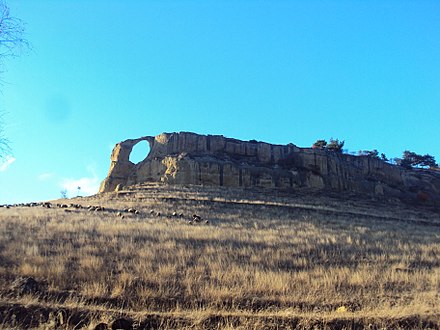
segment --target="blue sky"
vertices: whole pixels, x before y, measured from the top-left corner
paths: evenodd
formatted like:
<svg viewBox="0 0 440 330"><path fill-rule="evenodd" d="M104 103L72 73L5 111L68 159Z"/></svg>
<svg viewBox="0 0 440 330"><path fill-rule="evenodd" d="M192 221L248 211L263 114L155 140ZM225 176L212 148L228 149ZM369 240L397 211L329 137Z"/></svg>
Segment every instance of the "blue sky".
<svg viewBox="0 0 440 330"><path fill-rule="evenodd" d="M440 1L370 0L273 1L243 0L205 1L25 0L8 0L12 14L26 22L26 36L33 50L15 59L9 59L2 64L0 104L5 132L12 150L0 166L0 204L59 198L61 190L68 189L68 196L75 196L79 185L83 195L95 192L108 171L112 146L119 141L163 132L190 131L206 134L218 134L246 140L253 139L281 144L292 143L306 148L318 139L334 137L344 140L348 150L377 149L390 157L398 157L407 149L423 154L428 153L440 159Z"/></svg>

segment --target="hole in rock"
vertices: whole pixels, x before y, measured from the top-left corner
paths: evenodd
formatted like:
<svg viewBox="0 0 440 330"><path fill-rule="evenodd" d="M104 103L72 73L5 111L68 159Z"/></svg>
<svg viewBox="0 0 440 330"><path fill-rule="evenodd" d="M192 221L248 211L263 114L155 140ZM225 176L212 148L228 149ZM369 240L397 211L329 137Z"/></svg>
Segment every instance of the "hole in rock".
<svg viewBox="0 0 440 330"><path fill-rule="evenodd" d="M148 142L146 141L140 141L140 142L135 145L134 145L129 157L130 162L137 164L144 160L148 155L150 151L150 146Z"/></svg>

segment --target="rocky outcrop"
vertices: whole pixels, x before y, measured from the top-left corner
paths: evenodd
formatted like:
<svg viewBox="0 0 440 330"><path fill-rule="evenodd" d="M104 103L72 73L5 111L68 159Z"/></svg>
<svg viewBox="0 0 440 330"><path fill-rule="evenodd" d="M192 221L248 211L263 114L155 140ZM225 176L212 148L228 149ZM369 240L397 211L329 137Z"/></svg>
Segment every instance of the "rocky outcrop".
<svg viewBox="0 0 440 330"><path fill-rule="evenodd" d="M185 132L179 133L164 133L155 137L149 136L120 142L113 149L109 174L101 184L100 193L118 190L124 186L147 182L162 182L172 184L187 184L238 187L265 187L285 189L295 189L307 188L319 190L344 191L395 198L424 201L440 201L440 173L430 170L409 170L399 166L389 164L379 159L366 156L354 156L330 151L307 148L300 148L292 144L278 145L254 141L242 141L217 135L201 135ZM129 157L133 147L141 141L148 141L150 145L150 152L143 161L137 164L130 162Z"/></svg>

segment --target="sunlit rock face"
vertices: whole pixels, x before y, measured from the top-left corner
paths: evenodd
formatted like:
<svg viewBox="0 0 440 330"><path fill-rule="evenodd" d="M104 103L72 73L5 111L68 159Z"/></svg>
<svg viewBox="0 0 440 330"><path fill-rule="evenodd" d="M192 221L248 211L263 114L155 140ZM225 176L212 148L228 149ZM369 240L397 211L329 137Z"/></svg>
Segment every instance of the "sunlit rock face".
<svg viewBox="0 0 440 330"><path fill-rule="evenodd" d="M186 184L233 187L270 187L288 191L308 188L313 190L360 193L387 198L398 198L423 202L432 201L440 201L440 174L432 170L408 170L372 157L347 155L332 151L298 147L292 144L278 145L254 141L242 141L218 135L202 135L186 132L179 133L163 133L155 137L147 136L136 139L130 139L116 144L112 152L110 169L108 175L102 183L100 189L100 193L118 190L125 186L148 182L161 182L171 184ZM148 141L151 150L145 159L137 164L130 162L129 157L134 146L141 141Z"/></svg>

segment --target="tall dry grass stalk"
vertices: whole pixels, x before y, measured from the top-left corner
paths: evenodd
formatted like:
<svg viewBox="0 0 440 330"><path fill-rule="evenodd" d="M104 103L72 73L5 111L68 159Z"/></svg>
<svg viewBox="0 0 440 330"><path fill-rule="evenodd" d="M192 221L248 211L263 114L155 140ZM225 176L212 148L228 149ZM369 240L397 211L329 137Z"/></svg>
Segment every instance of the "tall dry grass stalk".
<svg viewBox="0 0 440 330"><path fill-rule="evenodd" d="M162 196L148 192L117 198L111 195L100 199L82 199L81 203L99 203L112 210L134 207L141 211L141 215L129 215L123 219L112 212L65 211L60 209L26 208L0 209L0 287L8 288L16 277L30 276L47 285L47 291L54 296L64 292L68 298L62 303L91 308L118 309L136 313L154 312L163 313L233 313L314 317L339 317L341 312L358 317L396 317L412 315L440 315L440 227L407 222L391 221L361 215L355 216L342 212L313 212L313 204L307 204L310 208L296 209L230 198L230 204L226 193L206 196L189 189L171 193L161 190ZM190 215L196 213L209 220L209 224L190 225L183 219L165 216L174 212ZM272 201L288 204L290 199L272 197ZM148 214L150 209L161 212L161 216ZM9 299L4 291L0 296L3 301ZM338 208L337 203L326 207ZM290 204L299 203L294 198ZM402 216L392 213L390 217Z"/></svg>

